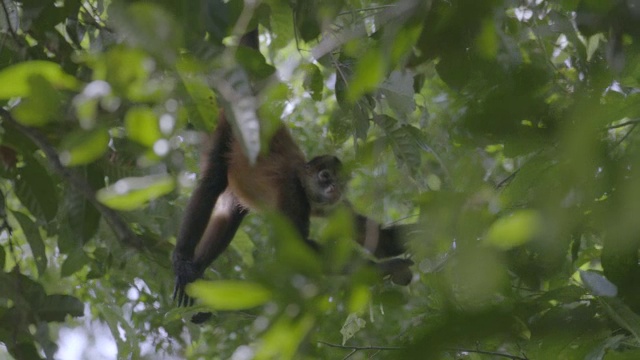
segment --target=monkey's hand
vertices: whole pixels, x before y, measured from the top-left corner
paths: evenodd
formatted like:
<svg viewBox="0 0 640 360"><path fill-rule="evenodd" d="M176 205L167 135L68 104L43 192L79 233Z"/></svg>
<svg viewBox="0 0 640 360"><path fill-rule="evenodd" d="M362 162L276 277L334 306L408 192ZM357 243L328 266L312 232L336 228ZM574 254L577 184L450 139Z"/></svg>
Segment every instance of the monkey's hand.
<svg viewBox="0 0 640 360"><path fill-rule="evenodd" d="M405 286L409 284L413 278L413 274L409 267L415 263L409 259L403 258L394 258L387 260L381 261L376 263L377 268L381 272L383 276L390 276L392 282L398 285Z"/></svg>
<svg viewBox="0 0 640 360"><path fill-rule="evenodd" d="M202 274L192 260L174 259L174 271L176 275L175 285L173 295L173 300L177 300L177 306L189 306L193 305L194 299L188 296L185 291L186 285L200 278Z"/></svg>

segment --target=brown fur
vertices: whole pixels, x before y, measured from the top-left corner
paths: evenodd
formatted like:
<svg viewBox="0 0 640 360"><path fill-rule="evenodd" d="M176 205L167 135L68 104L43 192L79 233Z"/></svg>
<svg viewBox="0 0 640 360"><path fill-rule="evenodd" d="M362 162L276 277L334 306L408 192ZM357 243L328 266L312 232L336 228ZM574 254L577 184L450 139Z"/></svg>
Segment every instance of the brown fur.
<svg viewBox="0 0 640 360"><path fill-rule="evenodd" d="M244 206L257 210L264 209L272 210L279 209L282 204L281 198L291 193L291 188L297 180L297 169L304 167L305 159L303 154L293 140L286 128L282 127L274 135L268 146L267 154L260 154L254 166L251 165L245 155L239 142L235 137L232 141L230 153L228 157L229 163L228 179L230 188Z"/></svg>

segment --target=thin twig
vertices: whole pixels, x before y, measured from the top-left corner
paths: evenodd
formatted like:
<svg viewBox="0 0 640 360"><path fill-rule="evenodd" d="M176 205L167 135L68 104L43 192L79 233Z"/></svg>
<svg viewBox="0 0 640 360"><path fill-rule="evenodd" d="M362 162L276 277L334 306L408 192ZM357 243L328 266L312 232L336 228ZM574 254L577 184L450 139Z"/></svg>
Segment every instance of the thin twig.
<svg viewBox="0 0 640 360"><path fill-rule="evenodd" d="M378 346L350 346L330 343L322 341L318 341L319 344L322 344L331 347L345 349L350 350L354 350L358 351L363 350L402 350L405 348L401 347Z"/></svg>
<svg viewBox="0 0 640 360"><path fill-rule="evenodd" d="M509 182L517 175L520 170L520 168L513 172L504 179L499 182L495 187L496 189L500 189L506 185Z"/></svg>
<svg viewBox="0 0 640 360"><path fill-rule="evenodd" d="M17 33L15 32L13 28L13 24L10 18L8 9L4 1L0 1L3 10L5 14L5 18L7 22L7 27L9 32L17 43L21 45L21 40Z"/></svg>
<svg viewBox="0 0 640 360"><path fill-rule="evenodd" d="M86 181L81 178L74 172L71 169L67 168L60 162L58 153L43 135L38 130L23 125L16 121L13 117L10 112L3 108L0 108L0 116L6 121L26 136L44 152L53 171L59 176L65 180L85 197L88 201L92 203L113 230L119 240L125 244L139 249L143 249L143 243L139 237L131 230L127 224L114 210L107 207L98 201L93 190Z"/></svg>
<svg viewBox="0 0 640 360"><path fill-rule="evenodd" d="M393 5L385 5L377 6L366 8L354 9L346 11L341 12L337 15L349 15L353 13L361 12L365 12L378 11L396 6L396 5L391 4Z"/></svg>
<svg viewBox="0 0 640 360"><path fill-rule="evenodd" d="M635 129L637 127L638 123L635 123L631 125L631 127L625 134L615 145L615 147L619 146L622 142L624 142Z"/></svg>
<svg viewBox="0 0 640 360"><path fill-rule="evenodd" d="M326 341L318 341L318 343L326 346L348 350L351 350L347 357L352 356L356 351L371 350L375 350L379 351L386 350L404 350L404 347L376 346L359 346L343 345L325 342ZM481 354L486 355L490 355L502 357L514 360L529 360L528 358L520 356L499 352L489 351L475 349L453 348L452 349L448 349L449 351L464 352Z"/></svg>
<svg viewBox="0 0 640 360"><path fill-rule="evenodd" d="M497 356L506 358L514 360L529 360L528 358L515 355L508 354L500 352L487 351L481 350L471 349L456 348L450 350L461 352L475 353L480 354Z"/></svg>
<svg viewBox="0 0 640 360"><path fill-rule="evenodd" d="M619 128L632 125L638 125L636 124L640 123L640 119L633 119L628 121L626 121L618 124L607 126L609 127L605 128L609 130Z"/></svg>

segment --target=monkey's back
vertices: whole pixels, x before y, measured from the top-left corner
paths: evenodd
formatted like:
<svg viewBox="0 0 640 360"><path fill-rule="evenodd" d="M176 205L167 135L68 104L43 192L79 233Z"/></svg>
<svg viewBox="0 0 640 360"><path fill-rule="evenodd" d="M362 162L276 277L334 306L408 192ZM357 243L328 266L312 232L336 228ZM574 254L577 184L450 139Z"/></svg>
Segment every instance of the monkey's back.
<svg viewBox="0 0 640 360"><path fill-rule="evenodd" d="M283 201L289 196L299 190L300 184L298 177L298 171L304 167L306 163L304 155L296 144L286 128L282 125L272 137L267 149L259 155L254 165L250 164L239 141L234 137L232 138L228 160L229 168L227 173L228 177L229 187L238 198L243 205L252 209L276 209L281 207Z"/></svg>

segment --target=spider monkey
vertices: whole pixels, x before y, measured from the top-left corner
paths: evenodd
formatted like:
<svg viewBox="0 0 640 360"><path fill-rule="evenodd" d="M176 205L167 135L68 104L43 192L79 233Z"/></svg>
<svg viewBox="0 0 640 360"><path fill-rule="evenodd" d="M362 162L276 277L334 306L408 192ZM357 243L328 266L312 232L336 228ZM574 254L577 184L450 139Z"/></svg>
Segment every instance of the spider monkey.
<svg viewBox="0 0 640 360"><path fill-rule="evenodd" d="M188 203L173 255L173 263L176 279L174 294L179 306L192 304L192 300L185 293L185 285L200 278L206 269L228 246L249 209L276 210L289 219L303 240L316 251L320 251L318 244L308 239L310 216L325 216L342 203L352 209L343 197L347 180L340 161L336 156L323 155L306 162L305 157L285 127L281 126L272 137L268 145L268 151L257 158L255 164L251 164L245 155L238 139L234 136L232 128L222 112L217 127L212 136L211 145L202 168L201 178ZM384 228L352 210L358 242L379 258L401 255L406 250L400 239L403 226ZM404 286L410 282L412 274L408 267L414 263L407 259L393 259L375 264L384 275L391 275L393 281ZM257 30L244 35L241 45L257 46Z"/></svg>

